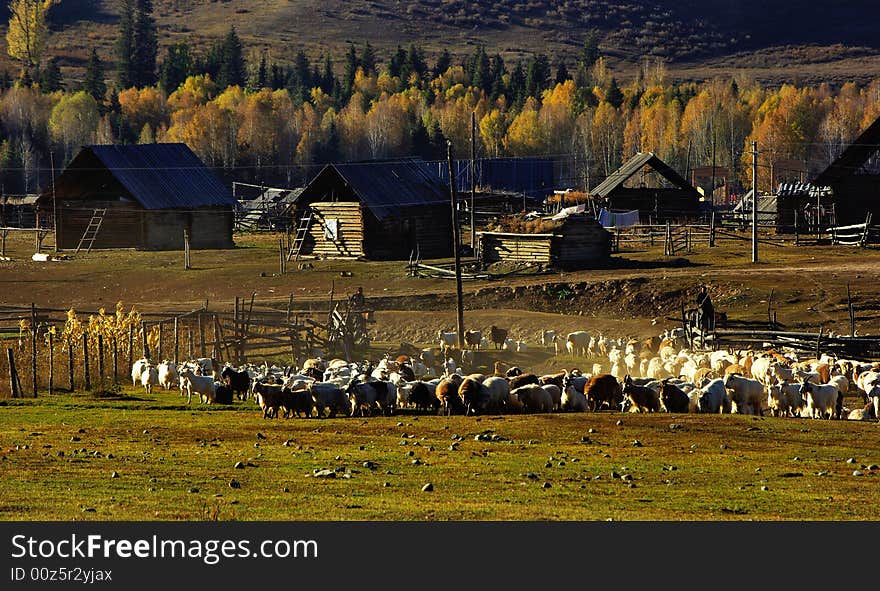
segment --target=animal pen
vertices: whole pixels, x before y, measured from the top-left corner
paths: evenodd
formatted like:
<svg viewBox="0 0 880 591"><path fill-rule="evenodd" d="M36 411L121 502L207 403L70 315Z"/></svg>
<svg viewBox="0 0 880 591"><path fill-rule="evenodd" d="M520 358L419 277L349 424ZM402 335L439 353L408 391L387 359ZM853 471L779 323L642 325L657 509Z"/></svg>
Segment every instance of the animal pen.
<svg viewBox="0 0 880 591"><path fill-rule="evenodd" d="M210 358L217 363L239 365L250 362L299 364L316 354L352 356L360 349L369 345L368 325L373 312L353 303L353 298L323 304L294 307L293 298L258 302L254 293L248 298L236 298L230 308L210 307L208 301L200 308L182 312L125 312L117 307L117 313L106 314L101 311L77 311L38 307L0 306L0 397L34 397L41 393L82 390L112 393L118 385L128 383L132 363L143 356L157 363L165 360L179 362L200 358Z"/></svg>

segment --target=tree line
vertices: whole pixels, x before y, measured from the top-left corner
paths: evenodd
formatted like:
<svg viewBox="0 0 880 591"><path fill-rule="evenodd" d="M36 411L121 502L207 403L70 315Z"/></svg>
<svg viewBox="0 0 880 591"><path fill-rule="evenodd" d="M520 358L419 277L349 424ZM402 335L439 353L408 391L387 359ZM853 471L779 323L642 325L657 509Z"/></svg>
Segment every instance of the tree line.
<svg viewBox="0 0 880 591"><path fill-rule="evenodd" d="M249 63L244 46L233 27L201 53L185 43L168 45L160 57L150 0L120 0L121 14L113 80L93 49L82 81L66 83L52 59L42 65L40 47L13 52L15 36L7 38L10 54L23 65L18 77L0 76L0 182L7 193L33 192L47 186L49 158L59 168L70 160L81 145L96 143L184 142L226 178L289 186L305 183L323 162L418 156L430 160L445 158L447 139L461 157L469 153L471 112L477 114L477 156L498 157L553 157L561 184L588 190L638 151L652 151L680 172L712 164L729 169L734 185L750 185L750 142L758 140L764 166L759 169L759 187L798 177L796 167L769 164L800 162L812 171L820 170L880 114L880 81L867 85L767 88L745 78L717 79L699 83L671 81L661 61L645 61L634 78L622 85L608 68L595 32L587 34L573 64L540 54L513 64L479 46L461 60L444 51L431 61L417 44L381 56L370 44L349 45L339 64L328 53L313 61L301 50L290 63L277 63L264 51ZM49 8L47 0L18 0Z"/></svg>

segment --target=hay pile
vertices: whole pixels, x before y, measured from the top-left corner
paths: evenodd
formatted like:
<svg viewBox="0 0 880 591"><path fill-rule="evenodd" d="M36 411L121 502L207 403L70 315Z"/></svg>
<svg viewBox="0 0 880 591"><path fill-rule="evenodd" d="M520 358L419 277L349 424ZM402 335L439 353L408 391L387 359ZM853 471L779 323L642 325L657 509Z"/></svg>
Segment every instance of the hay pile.
<svg viewBox="0 0 880 591"><path fill-rule="evenodd" d="M571 191L563 195L553 194L547 198L547 203L554 205L559 204L561 199L563 202L562 207L566 207L583 204L588 201L589 197L586 192L575 191Z"/></svg>
<svg viewBox="0 0 880 591"><path fill-rule="evenodd" d="M564 220L553 220L548 218L526 219L524 214L505 216L489 226L488 230L494 232L501 232L523 234L547 234L552 233L562 225Z"/></svg>

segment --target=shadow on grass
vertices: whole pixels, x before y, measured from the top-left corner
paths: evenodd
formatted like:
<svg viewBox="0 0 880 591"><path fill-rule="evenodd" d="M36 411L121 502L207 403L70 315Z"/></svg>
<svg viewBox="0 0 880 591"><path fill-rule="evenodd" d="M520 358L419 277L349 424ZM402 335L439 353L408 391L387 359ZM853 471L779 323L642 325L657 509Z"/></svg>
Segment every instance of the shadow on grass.
<svg viewBox="0 0 880 591"><path fill-rule="evenodd" d="M707 263L697 263L682 257L676 257L665 260L658 260L642 261L617 257L611 257L610 262L601 268L614 269L622 269L645 270L668 268L695 268L709 266Z"/></svg>

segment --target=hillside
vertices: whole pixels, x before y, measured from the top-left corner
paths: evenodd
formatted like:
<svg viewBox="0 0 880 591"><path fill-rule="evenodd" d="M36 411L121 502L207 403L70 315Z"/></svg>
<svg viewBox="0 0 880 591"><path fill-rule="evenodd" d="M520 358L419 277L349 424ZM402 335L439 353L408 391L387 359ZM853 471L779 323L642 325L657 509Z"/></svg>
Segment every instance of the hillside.
<svg viewBox="0 0 880 591"><path fill-rule="evenodd" d="M327 51L339 58L349 43L372 42L384 54L398 44L418 43L431 54L446 48L454 55L470 53L479 43L511 60L539 51L573 60L587 30L596 29L602 38L602 47L612 66L625 73L646 56L657 56L669 61L671 72L689 78L742 69L760 80L775 82L790 78L824 80L868 78L880 75L880 40L873 31L869 0L853 0L829 13L816 11L810 0L718 0L710 3L697 0L499 0L492 2L464 0L372 0L349 2L342 0L154 0L162 44L186 40L199 49L234 25L252 52L266 46L277 61L288 61L299 48L314 56ZM116 0L63 0L50 11L49 55L58 55L67 74L76 77L91 46L97 46L102 56L109 60L116 31ZM4 52L0 68L14 68Z"/></svg>

